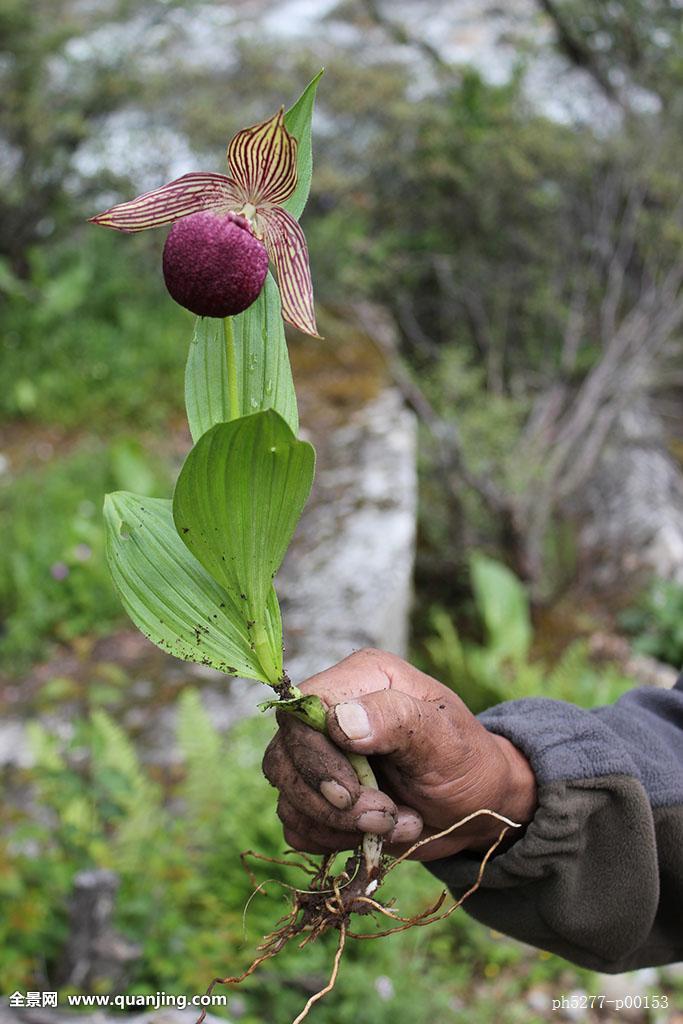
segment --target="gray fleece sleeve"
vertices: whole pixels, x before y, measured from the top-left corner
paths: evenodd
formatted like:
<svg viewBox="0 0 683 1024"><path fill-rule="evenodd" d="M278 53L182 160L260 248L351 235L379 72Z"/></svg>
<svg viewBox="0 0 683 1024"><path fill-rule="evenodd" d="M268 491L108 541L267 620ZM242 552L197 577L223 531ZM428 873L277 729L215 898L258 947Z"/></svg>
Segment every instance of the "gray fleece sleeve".
<svg viewBox="0 0 683 1024"><path fill-rule="evenodd" d="M672 690L638 687L613 704L588 711L566 703L543 698L531 698L499 704L478 716L487 729L507 738L525 754L537 777L539 805L523 836L488 864L480 889L464 903L465 910L485 924L586 967L612 973L683 959L683 676ZM476 879L481 854L463 853L425 865L460 896Z"/></svg>

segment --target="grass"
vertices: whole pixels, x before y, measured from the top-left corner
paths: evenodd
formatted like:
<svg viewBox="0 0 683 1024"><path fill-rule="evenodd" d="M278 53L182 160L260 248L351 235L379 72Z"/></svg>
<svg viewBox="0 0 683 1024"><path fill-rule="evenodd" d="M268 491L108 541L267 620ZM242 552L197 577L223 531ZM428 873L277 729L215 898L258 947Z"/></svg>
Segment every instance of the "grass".
<svg viewBox="0 0 683 1024"><path fill-rule="evenodd" d="M128 238L87 228L66 242L29 252L30 275L21 281L0 265L0 291L4 304L0 352L6 384L0 391L0 419L9 427L3 453L9 466L0 478L0 671L14 676L47 653L51 642L69 642L80 635L105 633L123 617L105 565L101 509L104 493L117 488L162 495L170 492L170 474L131 435L163 440L170 421L182 410L183 370L193 318L168 300L160 275L160 239L156 236ZM41 447L51 460L41 464Z"/></svg>
<svg viewBox="0 0 683 1024"><path fill-rule="evenodd" d="M69 642L82 633L103 634L124 617L106 565L101 507L105 491L121 488L164 495L170 491L170 479L158 460L146 454L139 442L123 435L106 442L91 437L68 455L40 468L0 481L0 604L0 619L3 625L0 637L0 669L9 675L16 675L46 653L51 642Z"/></svg>
<svg viewBox="0 0 683 1024"><path fill-rule="evenodd" d="M168 785L160 785L157 773L141 764L124 732L102 712L75 723L71 740L60 740L34 728L31 744L38 763L20 781L30 786L42 810L38 819L17 807L12 841L0 840L0 895L13 901L12 919L0 925L0 985L6 991L38 987L47 965L48 979L65 936L68 896L75 871L94 866L112 868L122 877L117 906L117 928L143 947L125 991L201 993L215 973L234 973L249 962L255 945L284 911L284 893L273 881L246 906L253 889L238 860L241 849L253 848L274 856L282 854L283 838L275 810L276 795L260 773L260 758L274 723L262 715L243 722L222 738L212 725L196 693L185 693L180 700L178 730L181 758ZM520 1008L509 1020L523 1020L524 992L541 981L576 988L591 975L494 933L459 912L445 923L371 942L349 942L337 989L316 1010L315 1020L323 1024L429 1024L433 1021L493 1020L502 999ZM292 947L234 992L228 1013L255 1024L292 1019L329 972L335 936L328 936L301 952ZM384 898L395 896L401 913L410 914L433 902L441 886L420 864L405 864L387 883ZM301 885L300 874L268 864L256 868L259 879L278 878Z"/></svg>
<svg viewBox="0 0 683 1024"><path fill-rule="evenodd" d="M0 353L6 385L0 393L0 420L18 419L70 429L79 428L100 434L131 425L161 428L170 414L182 409L182 375L193 318L168 300L161 280L159 237L132 238L91 230L63 245L41 248L30 253L30 278L20 282L0 266L0 293L4 292L3 331L0 337Z"/></svg>
<svg viewBox="0 0 683 1024"><path fill-rule="evenodd" d="M180 758L166 778L140 761L124 731L100 711L75 723L71 740L60 739L34 728L31 744L38 763L19 780L30 787L42 811L33 818L24 803L15 810L13 840L0 839L0 898L11 900L12 914L0 924L0 987L7 991L33 989L50 980L66 930L66 912L73 874L93 865L113 869L121 876L116 925L119 931L143 947L127 983L116 990L131 993L201 993L216 974L236 973L250 962L255 945L285 911L284 892L273 880L251 902L252 887L240 864L239 851L250 847L272 856L282 855L284 842L275 810L276 794L261 775L259 760L275 725L270 717L257 715L236 725L225 737L217 733L196 692L187 690L179 700L177 734ZM494 1024L501 1019L512 1022L551 1021L550 996L577 990L595 991L594 975L552 955L526 947L481 925L459 910L447 922L371 942L349 942L336 989L314 1010L316 1024L468 1024L473 1020ZM217 1007L211 1011L250 1024L292 1021L310 993L322 985L330 970L336 936L329 935L302 951L290 947L241 987L232 989L227 1011ZM395 896L401 914L412 914L434 900L441 886L421 864L403 864L383 887L383 900ZM258 880L279 879L301 885L301 875L292 870L264 863L256 868ZM531 991L547 995L548 1011L534 1014L527 1002ZM661 983L660 990L672 992L672 985Z"/></svg>

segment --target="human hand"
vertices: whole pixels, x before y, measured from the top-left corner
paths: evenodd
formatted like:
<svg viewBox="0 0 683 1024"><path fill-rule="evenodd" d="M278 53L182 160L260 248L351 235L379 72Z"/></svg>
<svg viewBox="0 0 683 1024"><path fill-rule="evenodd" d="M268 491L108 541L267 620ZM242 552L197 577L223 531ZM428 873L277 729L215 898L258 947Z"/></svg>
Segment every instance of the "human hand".
<svg viewBox="0 0 683 1024"><path fill-rule="evenodd" d="M536 803L535 777L525 756L506 739L488 732L451 690L394 655L371 649L357 652L331 668L311 678L299 687L306 694L318 694L326 707L329 738L282 711L277 714L279 729L267 749L262 763L265 776L280 792L278 811L289 846L315 854L355 848L366 831L383 835L388 852L398 855L415 842L443 830L474 811L487 807L523 825L532 819ZM490 815L481 815L448 836L425 845L412 856L425 861L447 856L465 849L487 849L501 832L501 823ZM343 750L370 757L380 790L361 786Z"/></svg>

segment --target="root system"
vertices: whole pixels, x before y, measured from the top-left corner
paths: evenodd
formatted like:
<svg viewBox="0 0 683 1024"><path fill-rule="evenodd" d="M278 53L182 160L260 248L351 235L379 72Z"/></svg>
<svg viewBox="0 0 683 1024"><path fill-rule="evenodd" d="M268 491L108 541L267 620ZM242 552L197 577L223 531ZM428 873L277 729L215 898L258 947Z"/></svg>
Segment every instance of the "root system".
<svg viewBox="0 0 683 1024"><path fill-rule="evenodd" d="M490 809L481 809L465 817L446 829L414 844L398 858L382 856L370 863L362 848L355 851L347 861L341 874L333 875L332 868L336 855L327 856L319 863L304 853L288 849L286 858L272 858L250 850L242 853L242 861L254 887L250 901L270 882L276 882L290 892L290 910L257 947L257 956L243 973L233 976L214 978L206 991L209 996L217 985L238 985L252 975L260 965L276 956L290 941L299 938L298 947L302 948L334 928L340 933L330 976L326 984L310 998L292 1024L302 1024L313 1006L335 987L347 939L373 940L416 927L423 927L445 919L461 906L480 886L487 864L509 830L520 825ZM483 856L475 882L463 895L444 909L449 892L444 889L433 904L411 917L402 917L389 905L383 905L376 897L377 891L388 874L420 848L449 835L473 819L488 814L503 825L497 838ZM309 877L306 888L297 888L274 878L259 884L249 864L250 860L296 867ZM377 915L392 920L392 927L370 933L362 933L351 930L353 916ZM203 1010L196 1024L202 1024L207 1012Z"/></svg>

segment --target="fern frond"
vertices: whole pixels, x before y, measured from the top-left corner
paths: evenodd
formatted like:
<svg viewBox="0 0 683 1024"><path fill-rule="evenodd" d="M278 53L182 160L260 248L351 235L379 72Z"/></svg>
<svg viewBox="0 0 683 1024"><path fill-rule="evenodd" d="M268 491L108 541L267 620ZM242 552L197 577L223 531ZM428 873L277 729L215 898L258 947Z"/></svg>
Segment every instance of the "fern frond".
<svg viewBox="0 0 683 1024"><path fill-rule="evenodd" d="M211 822L228 803L230 786L225 764L222 737L211 721L198 692L193 689L186 689L179 697L177 716L177 739L185 764L186 773L181 792L186 804L188 816L198 822Z"/></svg>

